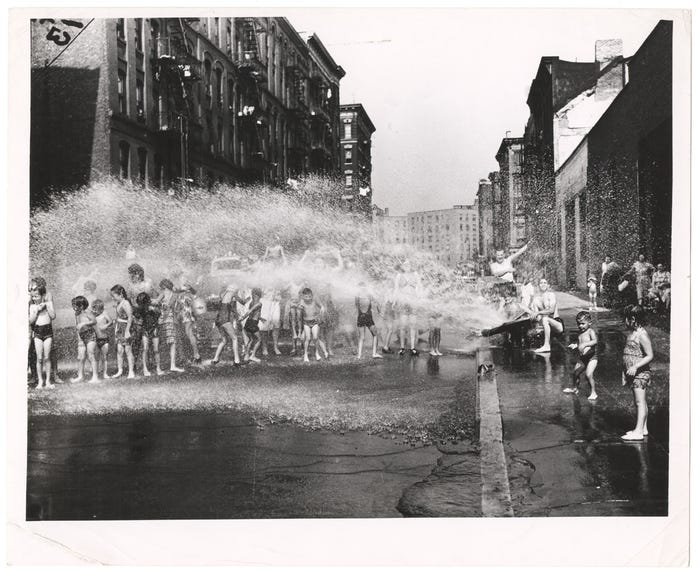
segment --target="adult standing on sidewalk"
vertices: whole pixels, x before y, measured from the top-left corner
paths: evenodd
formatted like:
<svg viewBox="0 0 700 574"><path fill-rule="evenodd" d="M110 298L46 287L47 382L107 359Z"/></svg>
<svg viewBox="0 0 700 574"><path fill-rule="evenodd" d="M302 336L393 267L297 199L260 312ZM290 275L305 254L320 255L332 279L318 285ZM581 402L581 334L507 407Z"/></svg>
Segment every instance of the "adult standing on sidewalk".
<svg viewBox="0 0 700 574"><path fill-rule="evenodd" d="M519 250L507 257L502 249L497 250L495 254L495 261L492 261L490 265L491 272L493 276L498 278L500 281L512 283L514 282L514 272L513 261L523 254L528 249L528 245L526 242Z"/></svg>
<svg viewBox="0 0 700 574"><path fill-rule="evenodd" d="M559 315L557 302L555 293L551 291L548 281L543 277L539 282L539 293L534 296L533 305L534 318L541 322L544 330L544 345L534 351L538 353L547 353L551 351L550 339L553 330L557 335L563 333L564 329L564 325L562 320Z"/></svg>
<svg viewBox="0 0 700 574"><path fill-rule="evenodd" d="M645 299L651 286L651 274L653 270L653 266L646 261L644 255L640 254L637 261L632 266L631 271L633 271L635 275L637 299L639 305L642 306Z"/></svg>

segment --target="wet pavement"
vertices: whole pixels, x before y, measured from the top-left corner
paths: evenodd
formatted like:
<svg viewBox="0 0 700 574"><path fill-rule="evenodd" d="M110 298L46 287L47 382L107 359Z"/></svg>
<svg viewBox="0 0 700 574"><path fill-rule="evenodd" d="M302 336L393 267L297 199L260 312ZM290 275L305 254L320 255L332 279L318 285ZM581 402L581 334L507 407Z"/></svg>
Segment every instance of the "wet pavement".
<svg viewBox="0 0 700 574"><path fill-rule="evenodd" d="M599 334L599 363L595 373L598 399L592 402L587 400L589 386L582 381L580 395L562 394L563 387L569 386L576 355L559 344L554 346L550 357L519 350L492 349L498 387L513 511L515 516L664 516L668 510L668 451L669 447L668 392L668 365L661 352L653 365L653 388L648 392L649 416L649 437L642 442L625 443L619 437L634 426L635 410L631 391L621 385L622 351L625 336L618 315L603 311L596 316L594 326ZM562 313L569 331L562 342L568 343L573 331L575 309Z"/></svg>

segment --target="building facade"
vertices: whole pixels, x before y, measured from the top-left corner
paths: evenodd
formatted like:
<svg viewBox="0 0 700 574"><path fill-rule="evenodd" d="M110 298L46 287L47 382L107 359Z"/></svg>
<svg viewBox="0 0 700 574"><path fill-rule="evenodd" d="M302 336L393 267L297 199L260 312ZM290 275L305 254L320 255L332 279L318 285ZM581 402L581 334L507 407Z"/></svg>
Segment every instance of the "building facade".
<svg viewBox="0 0 700 574"><path fill-rule="evenodd" d="M454 267L462 263L473 262L479 250L479 217L477 205L456 205L449 209L418 212L412 212L404 216L376 215L374 221L377 237L389 244L406 244L420 251L432 253L437 260L449 267Z"/></svg>
<svg viewBox="0 0 700 574"><path fill-rule="evenodd" d="M500 216L494 219L494 234L498 241L496 247L502 249L507 252L516 250L526 242L526 214L523 200L522 175L521 171L523 150L523 138L504 138L495 157L499 165L499 171L498 184L500 192L499 197Z"/></svg>
<svg viewBox="0 0 700 574"><path fill-rule="evenodd" d="M555 57L542 57L536 76L531 85L527 100L530 113L523 136L523 196L526 210L528 214L526 234L536 246L548 253L555 253L558 240L556 236L555 171L576 146L576 138L580 140L595 122L595 116L602 114L606 106L589 105L603 100L608 106L615 94L615 90L620 91L623 66L621 60L621 42L617 40L596 41L596 62L568 62ZM592 89L594 98L583 97L580 109L586 111L577 115L574 110L567 107L574 99ZM600 89L595 89L600 82Z"/></svg>
<svg viewBox="0 0 700 574"><path fill-rule="evenodd" d="M341 142L341 147L345 193L345 197L354 211L358 211L370 216L372 203L372 184L371 177L372 171L371 138L376 129L366 112L362 104L346 104L340 106Z"/></svg>
<svg viewBox="0 0 700 574"><path fill-rule="evenodd" d="M489 256L494 250L494 200L493 191L494 183L491 179L480 179L478 189L476 196L476 201L478 216L478 251L481 256ZM497 186L499 182L495 182Z"/></svg>
<svg viewBox="0 0 700 574"><path fill-rule="evenodd" d="M564 285L584 287L588 273L597 273L606 254L624 267L630 266L640 253L650 261L663 263L669 268L671 253L672 163L672 22L660 21L633 57L626 61L626 84L589 131L556 172L559 280Z"/></svg>
<svg viewBox="0 0 700 574"><path fill-rule="evenodd" d="M303 39L285 18L146 18L142 19L103 19L56 22L44 20L32 21L32 91L31 188L33 205L42 203L47 188L68 188L83 185L99 175L115 175L154 187L170 187L193 182L204 185L260 181L277 183L311 172L340 176L340 143L339 82L346 72L336 64L316 34ZM47 29L68 22L80 25L81 33L55 61L47 65L57 46Z"/></svg>

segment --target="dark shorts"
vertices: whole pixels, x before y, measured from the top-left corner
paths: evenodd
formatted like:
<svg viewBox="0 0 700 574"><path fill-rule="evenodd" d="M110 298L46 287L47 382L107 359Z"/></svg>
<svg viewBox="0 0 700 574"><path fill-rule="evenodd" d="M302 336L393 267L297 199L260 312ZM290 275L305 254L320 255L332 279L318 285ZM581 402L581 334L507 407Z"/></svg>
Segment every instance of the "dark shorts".
<svg viewBox="0 0 700 574"><path fill-rule="evenodd" d="M251 335L257 333L260 329L259 330L258 320L250 319L251 318L247 319L244 326L244 330Z"/></svg>
<svg viewBox="0 0 700 574"><path fill-rule="evenodd" d="M158 325L158 337L160 341L166 344L171 344L175 342L175 326L173 320L166 320Z"/></svg>
<svg viewBox="0 0 700 574"><path fill-rule="evenodd" d="M365 327L369 328L375 325L371 311L366 313L360 312L358 313L357 322L357 327L360 328Z"/></svg>
<svg viewBox="0 0 700 574"><path fill-rule="evenodd" d="M98 337L96 340L97 347L100 349L102 348L109 343L109 338Z"/></svg>
<svg viewBox="0 0 700 574"><path fill-rule="evenodd" d="M92 343L96 342L96 334L93 325L87 325L80 328L79 332L79 336L82 342L86 345L92 342Z"/></svg>
<svg viewBox="0 0 700 574"><path fill-rule="evenodd" d="M597 361L598 359L596 351L595 353L591 353L584 356L580 355L579 358L578 362L585 366L587 366L590 362L594 360Z"/></svg>
<svg viewBox="0 0 700 574"><path fill-rule="evenodd" d="M316 319L308 319L310 320L305 319L303 322L304 326L307 326L312 327L319 324L319 321Z"/></svg>
<svg viewBox="0 0 700 574"><path fill-rule="evenodd" d="M625 380L627 385L633 389L637 388L645 390L651 385L651 371L645 371L637 372L635 376L631 377L625 374Z"/></svg>
<svg viewBox="0 0 700 574"><path fill-rule="evenodd" d="M32 337L35 339L39 339L43 341L53 337L53 331L51 323L43 325L34 325L32 332Z"/></svg>

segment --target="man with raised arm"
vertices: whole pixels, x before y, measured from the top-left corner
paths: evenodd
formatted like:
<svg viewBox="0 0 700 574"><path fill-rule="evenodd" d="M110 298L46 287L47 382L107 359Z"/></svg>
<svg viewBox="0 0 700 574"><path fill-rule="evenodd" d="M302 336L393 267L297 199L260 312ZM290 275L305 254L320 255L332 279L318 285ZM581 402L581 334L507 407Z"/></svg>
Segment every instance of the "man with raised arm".
<svg viewBox="0 0 700 574"><path fill-rule="evenodd" d="M514 282L514 272L513 261L523 254L528 249L528 245L526 242L519 250L507 257L505 257L504 250L500 249L496 251L495 260L490 263L491 272L493 276L504 282Z"/></svg>

